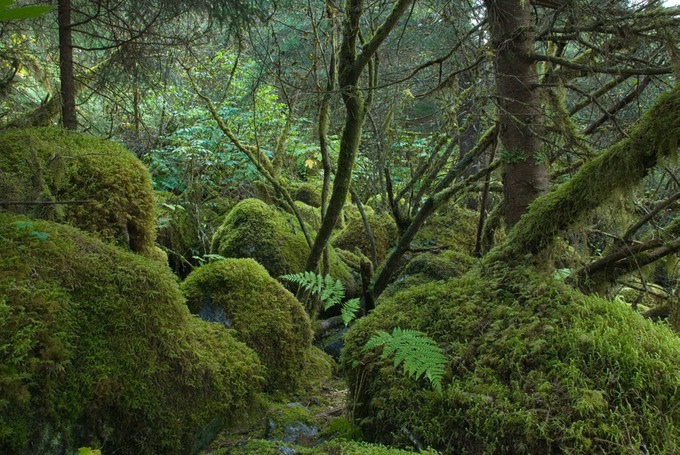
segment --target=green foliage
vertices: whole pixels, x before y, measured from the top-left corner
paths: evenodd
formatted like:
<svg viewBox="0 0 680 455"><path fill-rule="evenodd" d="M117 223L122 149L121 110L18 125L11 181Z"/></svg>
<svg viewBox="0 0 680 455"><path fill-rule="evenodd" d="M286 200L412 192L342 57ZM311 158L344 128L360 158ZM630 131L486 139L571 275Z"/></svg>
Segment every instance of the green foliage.
<svg viewBox="0 0 680 455"><path fill-rule="evenodd" d="M554 279L525 268L508 269L499 267L481 272L474 270L459 278L406 289L379 304L374 311L351 326L341 360L348 377L355 418L368 438L390 444L409 444L412 439L403 433L405 427L415 439L445 453L478 454L543 453L672 453L680 448L680 396L680 340L667 326L654 324L631 311L626 304L583 295ZM378 331L390 332L397 327L425 332L445 351L448 361L440 392L397 374L393 363L364 350L365 343Z"/></svg>
<svg viewBox="0 0 680 455"><path fill-rule="evenodd" d="M280 276L279 278L289 281L299 286L312 296L319 299L324 309L327 310L337 305L341 305L341 316L344 324L348 326L350 322L355 319L357 314L360 309L360 300L357 298L350 299L345 302L341 301L345 298L345 290L341 281L335 279L329 275L324 276L310 271L306 271L295 274L289 274Z"/></svg>
<svg viewBox="0 0 680 455"><path fill-rule="evenodd" d="M394 244L397 239L397 229L396 224L390 214L386 212L374 213L376 212L367 212L367 218L370 225L375 240L377 257L378 261L382 261L386 256L389 250ZM359 215L351 219L347 226L332 239L333 246L342 249L354 252L358 250L367 257L371 257L371 250L370 243L366 234L363 221Z"/></svg>
<svg viewBox="0 0 680 455"><path fill-rule="evenodd" d="M17 2L14 0L0 0L0 21L5 21L27 19L41 16L54 9L54 6L28 6L17 8L9 8Z"/></svg>
<svg viewBox="0 0 680 455"><path fill-rule="evenodd" d="M394 353L394 368L403 364L404 372L409 375L413 376L417 379L423 376L429 380L435 390L441 391L441 383L444 376L447 360L441 349L435 341L422 332L409 329L403 329L396 327L391 334L384 331L379 331L362 347L365 352L373 349L382 346L381 358L385 359Z"/></svg>
<svg viewBox="0 0 680 455"><path fill-rule="evenodd" d="M22 454L37 453L49 455L75 452L80 447L106 447L107 451L123 454L195 454L226 425L235 423L249 410L260 391L263 369L255 353L221 327L198 320L187 310L174 277L167 268L148 259L105 243L72 227L0 212L0 385L0 453ZM29 235L29 229L49 234L42 242Z"/></svg>

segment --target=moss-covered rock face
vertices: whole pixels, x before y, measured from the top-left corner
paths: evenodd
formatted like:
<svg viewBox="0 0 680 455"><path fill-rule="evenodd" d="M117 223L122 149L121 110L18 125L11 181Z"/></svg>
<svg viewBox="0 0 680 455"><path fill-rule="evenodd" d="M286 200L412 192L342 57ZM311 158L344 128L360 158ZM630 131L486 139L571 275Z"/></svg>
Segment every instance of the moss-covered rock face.
<svg viewBox="0 0 680 455"><path fill-rule="evenodd" d="M256 199L246 199L237 204L229 213L213 236L211 251L222 256L234 258L252 258L264 266L272 277L276 277L287 274L300 272L304 270L309 248L294 216L271 207ZM341 280L350 294L358 288L349 270L333 251L330 252L331 266L330 274L335 278Z"/></svg>
<svg viewBox="0 0 680 455"><path fill-rule="evenodd" d="M153 248L155 238L154 221L154 196L149 172L135 156L116 143L72 132L50 128L12 130L0 135L0 192L4 201L13 202L38 201L90 201L86 204L74 203L62 205L6 205L7 210L60 222L66 222L96 235L102 239L144 253Z"/></svg>
<svg viewBox="0 0 680 455"><path fill-rule="evenodd" d="M74 453L79 446L101 447L105 453L130 454L195 454L225 425L236 420L249 408L261 385L262 368L256 354L219 325L203 322L190 314L184 303L175 280L169 270L151 260L104 243L72 227L0 213L0 385L0 454L53 454Z"/></svg>
<svg viewBox="0 0 680 455"><path fill-rule="evenodd" d="M397 239L397 228L393 219L389 213L385 212L366 212L368 222L369 222L375 240L377 259L379 263L385 258L388 251L395 243ZM360 252L368 257L372 256L370 243L366 234L363 221L360 217L352 217L346 227L333 238L332 243L335 247L353 252L357 251Z"/></svg>
<svg viewBox="0 0 680 455"><path fill-rule="evenodd" d="M202 266L190 274L181 287L191 311L207 318L218 321L235 330L235 336L257 352L262 362L267 368L267 391L296 392L304 383L305 368L313 364L319 371L318 354L312 351L312 332L309 319L302 306L293 295L267 273L263 267L252 259L225 259ZM326 372L330 375L330 363L326 361Z"/></svg>
<svg viewBox="0 0 680 455"><path fill-rule="evenodd" d="M632 312L626 305L580 294L549 278L523 271L495 271L496 278L483 278L476 271L444 283L431 283L403 291L379 305L373 313L357 322L347 335L343 363L348 374L355 414L366 435L381 442L408 444L413 439L447 453L475 454L558 453L584 454L601 453L675 453L680 447L680 340L665 326L656 325ZM425 382L406 377L394 368L391 360L379 361L376 352L362 353L363 344L377 331L398 327L422 330L438 342L450 359L441 393L434 390Z"/></svg>

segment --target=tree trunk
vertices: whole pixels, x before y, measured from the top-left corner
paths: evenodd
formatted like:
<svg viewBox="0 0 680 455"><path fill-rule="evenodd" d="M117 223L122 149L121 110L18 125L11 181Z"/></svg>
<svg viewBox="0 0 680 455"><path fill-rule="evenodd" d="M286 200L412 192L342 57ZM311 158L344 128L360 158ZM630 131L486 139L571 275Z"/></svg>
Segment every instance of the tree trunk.
<svg viewBox="0 0 680 455"><path fill-rule="evenodd" d="M362 130L366 115L364 95L358 85L361 74L377 50L395 26L413 0L399 0L385 21L377 30L369 42L364 45L361 52L357 54L360 19L363 12L363 0L348 0L345 9L346 13L339 59L339 87L346 110L345 124L343 129L333 189L326 213L307 260L306 269L312 271L316 270L323 251L342 212L349 190L355 159L360 145Z"/></svg>
<svg viewBox="0 0 680 455"><path fill-rule="evenodd" d="M502 144L505 164L503 172L505 212L507 226L513 226L526 211L529 204L535 199L546 192L548 187L548 176L547 169L540 154L542 143L540 136L542 125L541 118L542 114L535 63L530 56L534 51L534 35L532 30L530 2L526 0L485 0L488 11L493 46L496 52L495 66L500 128L499 136Z"/></svg>
<svg viewBox="0 0 680 455"><path fill-rule="evenodd" d="M71 0L58 0L58 18L59 40L60 62L61 99L62 105L62 124L65 129L76 130L77 124L75 100L75 87L73 55L71 21Z"/></svg>

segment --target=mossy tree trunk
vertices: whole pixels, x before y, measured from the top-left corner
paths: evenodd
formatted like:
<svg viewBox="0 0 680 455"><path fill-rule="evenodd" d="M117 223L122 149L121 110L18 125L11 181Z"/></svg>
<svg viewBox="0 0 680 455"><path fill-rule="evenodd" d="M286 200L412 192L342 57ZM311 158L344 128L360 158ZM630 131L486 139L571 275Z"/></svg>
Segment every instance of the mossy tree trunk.
<svg viewBox="0 0 680 455"><path fill-rule="evenodd" d="M306 266L307 270L315 271L325 247L340 216L348 194L356 156L360 143L363 125L366 117L365 101L363 93L359 86L360 76L381 45L414 0L399 0L395 5L383 24L379 27L371 39L362 46L362 52L357 52L361 18L364 8L364 0L347 0L345 7L345 19L342 32L342 41L339 54L338 77L339 87L346 110L345 124L343 129L333 189L323 221L310 252Z"/></svg>
<svg viewBox="0 0 680 455"><path fill-rule="evenodd" d="M499 261L508 263L534 256L549 247L556 235L577 223L598 207L629 191L643 179L651 169L664 159L677 158L680 133L680 84L671 91L661 96L656 103L640 120L627 138L611 146L586 164L566 183L535 201L528 212L513 228L504 242L485 256L484 261L489 265Z"/></svg>
<svg viewBox="0 0 680 455"><path fill-rule="evenodd" d="M540 155L542 144L540 137L542 125L542 115L538 79L533 58L535 39L533 33L530 1L525 0L485 0L490 23L492 43L496 53L495 66L500 128L499 136L504 150L505 163L503 173L505 218L508 226L513 226L526 211L529 204L548 190L548 177L547 168Z"/></svg>

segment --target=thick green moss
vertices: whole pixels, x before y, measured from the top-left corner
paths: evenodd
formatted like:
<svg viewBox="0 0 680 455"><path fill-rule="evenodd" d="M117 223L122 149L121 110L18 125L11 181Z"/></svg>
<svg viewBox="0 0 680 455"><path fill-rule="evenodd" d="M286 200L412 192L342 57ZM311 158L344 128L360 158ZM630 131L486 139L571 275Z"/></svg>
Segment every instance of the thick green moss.
<svg viewBox="0 0 680 455"><path fill-rule="evenodd" d="M377 261L381 262L385 257L390 248L394 245L397 239L397 228L393 219L389 213L385 212L365 212L373 234L376 246ZM370 243L366 234L363 221L360 217L354 217L349 222L346 227L333 238L332 243L335 247L353 252L358 251L368 257L372 256Z"/></svg>
<svg viewBox="0 0 680 455"><path fill-rule="evenodd" d="M408 289L381 303L373 313L357 322L348 333L342 361L349 380L355 416L367 436L379 441L394 444L408 444L414 439L447 453L475 454L556 453L584 454L601 453L673 453L680 450L680 340L667 327L656 325L632 312L626 305L580 294L555 281L520 270L498 270L492 279L473 271L460 278ZM375 352L363 353L362 346L377 331L398 327L422 330L438 342L450 359L441 393L432 389L426 381L415 381L395 370L391 360L380 362Z"/></svg>
<svg viewBox="0 0 680 455"><path fill-rule="evenodd" d="M116 143L68 131L50 128L12 130L0 135L0 191L3 195L2 200L11 202L83 200L91 202L86 204L44 205L9 205L5 207L15 212L60 222L67 222L96 235L103 240L126 246L136 252L146 253L153 247L155 238L154 221L154 196L149 172L135 156Z"/></svg>
<svg viewBox="0 0 680 455"><path fill-rule="evenodd" d="M271 207L256 199L246 199L237 204L225 218L213 237L211 251L225 257L242 258L252 258L264 266L271 276L276 277L287 274L300 272L304 270L309 248L294 216ZM330 273L333 277L342 281L349 293L358 288L346 265L331 250L331 268Z"/></svg>
<svg viewBox="0 0 680 455"><path fill-rule="evenodd" d="M255 353L217 324L206 323L191 315L184 304L175 280L169 270L148 259L103 243L72 227L0 213L0 385L0 453L25 454L53 454L72 453L80 446L102 447L105 453L130 454L195 454L226 424L232 423L248 410L260 387L262 369Z"/></svg>
<svg viewBox="0 0 680 455"><path fill-rule="evenodd" d="M225 259L205 265L193 271L184 282L181 287L191 311L205 316L209 314L235 330L235 336L257 352L262 362L267 368L267 391L295 392L305 384L305 370L313 365L315 371L309 371L315 374L324 371L316 353L312 351L312 332L310 322L300 302L276 280L272 278L262 266L252 259ZM325 370L330 377L330 364L327 360Z"/></svg>

